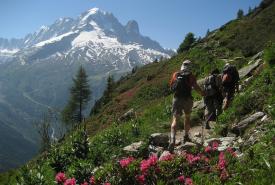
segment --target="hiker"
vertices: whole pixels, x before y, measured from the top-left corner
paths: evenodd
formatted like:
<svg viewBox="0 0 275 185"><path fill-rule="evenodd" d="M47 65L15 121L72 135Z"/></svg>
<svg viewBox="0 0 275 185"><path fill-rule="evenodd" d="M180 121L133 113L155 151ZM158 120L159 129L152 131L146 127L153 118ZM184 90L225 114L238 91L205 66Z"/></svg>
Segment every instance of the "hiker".
<svg viewBox="0 0 275 185"><path fill-rule="evenodd" d="M174 148L175 143L176 127L177 123L178 123L183 112L183 110L185 114L184 125L185 133L184 138L184 142L189 141L190 141L189 133L190 127L190 116L192 111L193 103L193 99L191 93L193 87L198 93L199 93L203 96L204 96L204 92L203 91L198 85L196 81L196 77L192 74L191 69L191 61L187 60L185 60L182 64L180 71L174 73L170 82L170 85L171 89L174 93L172 108L173 117L171 127L171 134L169 147L168 149L172 152Z"/></svg>
<svg viewBox="0 0 275 185"><path fill-rule="evenodd" d="M205 112L205 119L208 120L206 123L206 128L209 129L210 129L208 122L209 121L215 121L217 117L222 111L223 98L222 91L222 79L220 73L218 69L214 69L209 76L205 79L204 88L205 95L204 99L204 103L206 107Z"/></svg>
<svg viewBox="0 0 275 185"><path fill-rule="evenodd" d="M238 71L235 66L228 63L226 63L223 70L222 78L222 82L224 97L225 97L224 101L223 110L226 110L232 101L234 97L235 91L239 92L239 80L240 80Z"/></svg>

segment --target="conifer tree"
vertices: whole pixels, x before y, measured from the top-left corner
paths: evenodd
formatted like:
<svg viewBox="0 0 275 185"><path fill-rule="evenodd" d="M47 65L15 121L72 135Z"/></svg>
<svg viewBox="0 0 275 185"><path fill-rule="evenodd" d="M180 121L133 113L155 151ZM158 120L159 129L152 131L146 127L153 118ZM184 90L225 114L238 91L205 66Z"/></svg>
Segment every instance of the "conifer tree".
<svg viewBox="0 0 275 185"><path fill-rule="evenodd" d="M181 52L188 51L191 47L192 45L196 40L193 33L189 32L191 33L189 33L186 35L184 40L180 45L177 51L179 53L183 53Z"/></svg>
<svg viewBox="0 0 275 185"><path fill-rule="evenodd" d="M83 117L82 113L90 99L91 95L91 91L88 82L87 75L85 70L81 65L76 75L73 79L73 85L70 90L70 98L68 103L64 109L62 113L63 122L70 123L76 122L79 123L82 121Z"/></svg>
<svg viewBox="0 0 275 185"><path fill-rule="evenodd" d="M209 28L208 30L207 28L206 36L209 36L210 32Z"/></svg>
<svg viewBox="0 0 275 185"><path fill-rule="evenodd" d="M244 16L244 11L241 9L239 9L237 13L237 18L240 19Z"/></svg>
<svg viewBox="0 0 275 185"><path fill-rule="evenodd" d="M252 9L249 5L248 14L251 14L253 10Z"/></svg>
<svg viewBox="0 0 275 185"><path fill-rule="evenodd" d="M107 86L105 91L104 92L104 99L105 97L104 103L110 102L109 101L111 98L111 94L113 90L114 86L114 82L115 84L113 76L109 75L111 76L108 76L107 81Z"/></svg>

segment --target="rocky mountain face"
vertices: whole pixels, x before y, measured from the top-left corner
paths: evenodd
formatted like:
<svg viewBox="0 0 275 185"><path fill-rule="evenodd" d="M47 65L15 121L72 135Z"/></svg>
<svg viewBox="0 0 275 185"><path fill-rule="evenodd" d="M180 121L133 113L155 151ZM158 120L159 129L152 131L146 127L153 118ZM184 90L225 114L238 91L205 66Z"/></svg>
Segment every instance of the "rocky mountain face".
<svg viewBox="0 0 275 185"><path fill-rule="evenodd" d="M53 24L49 26L43 26L36 32L28 35L21 39L11 39L11 40L0 38L0 100L1 132L10 134L4 135L0 134L1 147L6 147L9 154L12 150L17 150L18 154L22 154L22 160L14 161L15 157L6 157L6 154L0 153L0 171L15 166L24 162L36 153L38 148L37 135L34 124L47 109L56 110L58 113L63 107L67 100L73 76L80 65L84 67L88 74L92 89L92 101L88 109L92 106L93 102L101 96L106 84L106 79L109 75L113 75L116 79L129 71L136 66L140 66L161 58L168 58L173 54L173 50L167 50L163 48L155 41L140 34L137 21L129 21L125 26L120 23L113 14L102 11L96 8L94 8L82 14L77 19L67 18L60 18ZM31 147L27 152L23 146L19 147L13 143L20 141ZM11 141L9 137L14 134L19 135Z"/></svg>

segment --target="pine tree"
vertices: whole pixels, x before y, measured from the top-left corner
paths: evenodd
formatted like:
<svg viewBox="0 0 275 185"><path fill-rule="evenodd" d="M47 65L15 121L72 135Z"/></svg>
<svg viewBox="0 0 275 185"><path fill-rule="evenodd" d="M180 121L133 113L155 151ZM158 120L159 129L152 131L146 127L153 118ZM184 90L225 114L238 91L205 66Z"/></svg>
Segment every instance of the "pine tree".
<svg viewBox="0 0 275 185"><path fill-rule="evenodd" d="M91 116L96 114L100 111L99 110L103 105L108 103L111 99L112 95L111 95L114 89L115 83L113 76L110 75L109 77L108 75L106 88L105 90L102 97L96 101L90 112L90 114Z"/></svg>
<svg viewBox="0 0 275 185"><path fill-rule="evenodd" d="M242 9L239 9L237 13L237 18L240 19L244 16L244 13Z"/></svg>
<svg viewBox="0 0 275 185"><path fill-rule="evenodd" d="M249 5L248 14L251 14L253 10L252 9Z"/></svg>
<svg viewBox="0 0 275 185"><path fill-rule="evenodd" d="M191 47L192 45L196 40L193 33L192 34L191 32L187 34L184 40L180 45L177 51L179 53L183 53L181 52L188 51Z"/></svg>
<svg viewBox="0 0 275 185"><path fill-rule="evenodd" d="M111 97L111 94L113 90L115 82L114 83L114 79L113 76L110 75L107 79L107 86L105 91L104 92L104 97L103 95L104 99L104 104L105 104L110 101Z"/></svg>
<svg viewBox="0 0 275 185"><path fill-rule="evenodd" d="M73 85L70 90L70 98L68 103L64 109L62 113L62 117L64 122L69 123L77 122L79 123L82 121L83 117L82 113L90 99L91 95L91 91L88 82L87 75L85 69L81 66L78 71L76 76L73 79Z"/></svg>
<svg viewBox="0 0 275 185"><path fill-rule="evenodd" d="M210 32L209 28L208 30L207 28L206 37L209 36Z"/></svg>

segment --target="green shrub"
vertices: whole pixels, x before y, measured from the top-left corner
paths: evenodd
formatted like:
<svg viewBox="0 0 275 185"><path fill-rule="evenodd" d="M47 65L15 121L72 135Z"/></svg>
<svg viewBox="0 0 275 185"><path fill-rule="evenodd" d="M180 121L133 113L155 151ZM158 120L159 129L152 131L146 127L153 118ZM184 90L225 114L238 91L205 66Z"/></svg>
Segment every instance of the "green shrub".
<svg viewBox="0 0 275 185"><path fill-rule="evenodd" d="M264 51L264 58L267 63L269 66L270 67L274 67L275 65L275 43L272 43L270 42L267 47Z"/></svg>

